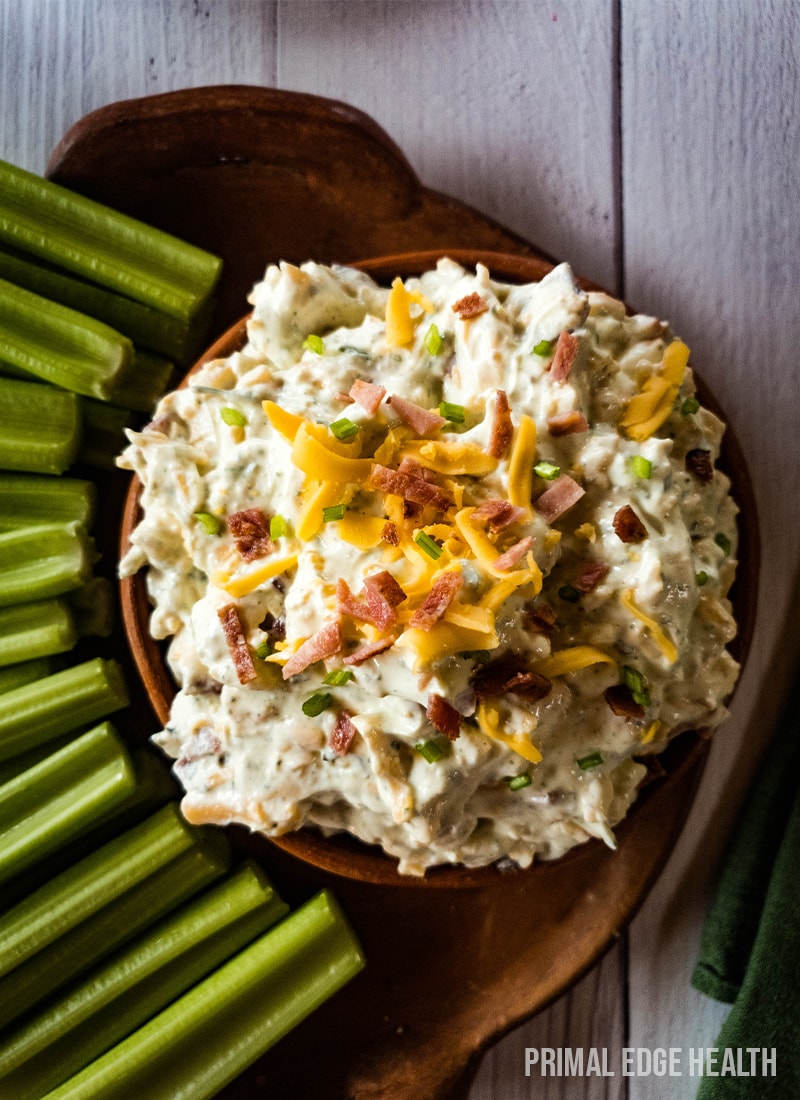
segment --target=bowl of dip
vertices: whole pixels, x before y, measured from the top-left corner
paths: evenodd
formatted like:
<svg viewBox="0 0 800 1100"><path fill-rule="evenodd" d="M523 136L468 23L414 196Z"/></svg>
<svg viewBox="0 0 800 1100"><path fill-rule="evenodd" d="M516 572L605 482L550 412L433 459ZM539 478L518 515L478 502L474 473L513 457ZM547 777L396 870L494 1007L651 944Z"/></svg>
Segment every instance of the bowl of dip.
<svg viewBox="0 0 800 1100"><path fill-rule="evenodd" d="M325 872L385 884L475 885L507 872L533 874L542 861L570 860L585 842L617 846L620 823L677 771L702 768L708 735L725 718L752 631L757 555L755 512L744 462L710 395L695 378L686 345L659 319L638 314L560 265L530 257L456 250L379 258L343 268L314 264L270 266L249 299L254 309L215 343L127 448L122 462L132 470L121 540L122 603L129 645L162 729L156 736L184 787L183 814L194 823L240 824ZM693 793L682 780L671 816L682 821Z"/></svg>

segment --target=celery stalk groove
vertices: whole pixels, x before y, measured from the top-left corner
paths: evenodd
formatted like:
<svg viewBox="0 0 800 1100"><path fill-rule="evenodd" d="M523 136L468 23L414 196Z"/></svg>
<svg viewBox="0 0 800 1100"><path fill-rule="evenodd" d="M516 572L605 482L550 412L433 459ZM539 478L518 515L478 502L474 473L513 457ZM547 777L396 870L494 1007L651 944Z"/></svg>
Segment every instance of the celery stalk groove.
<svg viewBox="0 0 800 1100"><path fill-rule="evenodd" d="M82 429L81 411L75 394L40 383L0 377L0 423L3 429L0 435L0 469L53 475L63 473L75 460L80 445Z"/></svg>
<svg viewBox="0 0 800 1100"><path fill-rule="evenodd" d="M60 597L22 605L0 608L0 667L68 651L75 645L78 635L74 617L66 601Z"/></svg>

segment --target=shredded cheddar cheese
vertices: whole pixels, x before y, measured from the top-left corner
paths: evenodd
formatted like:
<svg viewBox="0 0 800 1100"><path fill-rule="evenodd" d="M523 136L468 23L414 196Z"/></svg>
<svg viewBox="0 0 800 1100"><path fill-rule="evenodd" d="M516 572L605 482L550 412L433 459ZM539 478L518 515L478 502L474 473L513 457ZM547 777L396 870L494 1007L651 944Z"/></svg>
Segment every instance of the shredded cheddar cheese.
<svg viewBox="0 0 800 1100"><path fill-rule="evenodd" d="M645 626L656 644L671 665L677 660L678 653L675 644L653 618L644 613L635 603L632 589L625 589L621 595L621 602L626 609Z"/></svg>

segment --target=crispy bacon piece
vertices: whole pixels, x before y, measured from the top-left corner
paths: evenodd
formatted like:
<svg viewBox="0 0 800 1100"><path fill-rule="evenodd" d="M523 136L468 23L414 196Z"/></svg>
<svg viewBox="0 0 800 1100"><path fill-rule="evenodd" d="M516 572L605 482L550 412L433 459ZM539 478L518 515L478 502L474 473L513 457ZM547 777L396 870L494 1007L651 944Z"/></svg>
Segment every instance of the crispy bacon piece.
<svg viewBox="0 0 800 1100"><path fill-rule="evenodd" d="M557 437L588 431L589 424L584 415L576 409L568 412L556 414L547 419L547 427L550 434Z"/></svg>
<svg viewBox="0 0 800 1100"><path fill-rule="evenodd" d="M482 700L510 693L518 694L532 703L547 696L553 686L550 680L527 667L523 659L512 655L495 661L479 669L471 678L471 685L477 698Z"/></svg>
<svg viewBox="0 0 800 1100"><path fill-rule="evenodd" d="M396 607L407 599L405 591L390 572L385 570L365 577L363 588L364 598L373 618L373 622L381 629L386 629L396 623L398 618Z"/></svg>
<svg viewBox="0 0 800 1100"><path fill-rule="evenodd" d="M556 615L552 608L546 603L528 605L525 609L523 615L523 623L526 629L533 633L552 634L556 623Z"/></svg>
<svg viewBox="0 0 800 1100"><path fill-rule="evenodd" d="M369 608L363 599L353 594L346 581L341 577L336 583L337 613L347 615L360 621L373 622Z"/></svg>
<svg viewBox="0 0 800 1100"><path fill-rule="evenodd" d="M552 524L581 499L584 494L583 488L572 478L568 475L562 474L538 497L534 504L536 511L547 523Z"/></svg>
<svg viewBox="0 0 800 1100"><path fill-rule="evenodd" d="M461 715L448 701L438 694L429 694L428 699L426 713L427 718L435 728L446 736L452 741L456 740L460 734L460 725Z"/></svg>
<svg viewBox="0 0 800 1100"><path fill-rule="evenodd" d="M303 671L312 664L332 656L341 650L343 643L340 621L337 619L322 628L302 643L296 652L292 654L284 666L282 672L283 679L287 679Z"/></svg>
<svg viewBox="0 0 800 1100"><path fill-rule="evenodd" d="M501 531L516 522L524 518L526 514L523 508L513 505L508 501L496 498L489 498L476 508L471 517L471 521L487 522L490 530L494 533Z"/></svg>
<svg viewBox="0 0 800 1100"><path fill-rule="evenodd" d="M389 637L370 642L365 643L349 655L344 658L344 663L348 665L358 665L388 649L393 645L396 639L393 635Z"/></svg>
<svg viewBox="0 0 800 1100"><path fill-rule="evenodd" d="M395 523L391 521L387 521L381 532L381 540L392 546L398 546L400 543L400 537Z"/></svg>
<svg viewBox="0 0 800 1100"><path fill-rule="evenodd" d="M345 755L349 750L357 731L351 720L351 715L345 709L338 714L334 725L330 733L328 740L329 747L339 756Z"/></svg>
<svg viewBox="0 0 800 1100"><path fill-rule="evenodd" d="M471 319L488 310L489 308L488 304L479 293L476 291L458 300L453 304L452 309L463 320Z"/></svg>
<svg viewBox="0 0 800 1100"><path fill-rule="evenodd" d="M685 458L685 463L687 471L695 475L701 482L708 483L712 481L714 472L710 451L697 448L688 451Z"/></svg>
<svg viewBox="0 0 800 1100"><path fill-rule="evenodd" d="M441 428L447 423L446 419L436 412L424 408L396 395L392 395L388 400L389 405L395 411L402 421L418 435L423 436Z"/></svg>
<svg viewBox="0 0 800 1100"><path fill-rule="evenodd" d="M493 564L495 569L502 571L507 571L513 568L525 555L533 544L533 538L530 536L526 536L513 545L496 559Z"/></svg>
<svg viewBox="0 0 800 1100"><path fill-rule="evenodd" d="M252 508L227 515L227 524L236 541L238 549L243 560L248 562L262 557L271 552L273 545L269 535L269 524L264 512L259 508Z"/></svg>
<svg viewBox="0 0 800 1100"><path fill-rule="evenodd" d="M635 719L643 718L645 713L643 705L635 701L629 688L623 684L618 684L610 687L604 692L604 696L610 708L615 715Z"/></svg>
<svg viewBox="0 0 800 1100"><path fill-rule="evenodd" d="M425 467L409 456L404 456L397 468L399 473L422 479L431 482L435 482L436 478L435 472L429 468Z"/></svg>
<svg viewBox="0 0 800 1100"><path fill-rule="evenodd" d="M255 678L257 674L245 637L237 609L233 602L218 609L217 613L224 633L238 679L241 684L246 684Z"/></svg>
<svg viewBox="0 0 800 1100"><path fill-rule="evenodd" d="M594 560L584 562L581 567L574 581L574 585L580 592L585 593L592 591L609 572L609 566L603 562Z"/></svg>
<svg viewBox="0 0 800 1100"><path fill-rule="evenodd" d="M564 329L559 335L554 354L549 369L551 376L555 381L564 382L568 379L577 354L579 343L577 338Z"/></svg>
<svg viewBox="0 0 800 1100"><path fill-rule="evenodd" d="M426 505L430 504L440 511L446 511L452 502L452 498L443 488L422 478L403 473L375 463L366 484L366 488L399 496L415 504Z"/></svg>
<svg viewBox="0 0 800 1100"><path fill-rule="evenodd" d="M352 385L348 396L359 405L370 415L374 415L377 411L386 394L385 387L358 379Z"/></svg>
<svg viewBox="0 0 800 1100"><path fill-rule="evenodd" d="M463 585L463 577L460 572L450 571L440 575L434 583L425 599L408 622L410 627L425 630L429 630L443 615Z"/></svg>
<svg viewBox="0 0 800 1100"><path fill-rule="evenodd" d="M513 435L513 426L510 406L505 391L500 390L496 391L496 402L490 432L489 444L487 449L490 456L500 459L506 457Z"/></svg>
<svg viewBox="0 0 800 1100"><path fill-rule="evenodd" d="M647 529L630 505L624 505L615 514L613 520L613 528L620 540L625 543L632 543L639 542L647 537Z"/></svg>

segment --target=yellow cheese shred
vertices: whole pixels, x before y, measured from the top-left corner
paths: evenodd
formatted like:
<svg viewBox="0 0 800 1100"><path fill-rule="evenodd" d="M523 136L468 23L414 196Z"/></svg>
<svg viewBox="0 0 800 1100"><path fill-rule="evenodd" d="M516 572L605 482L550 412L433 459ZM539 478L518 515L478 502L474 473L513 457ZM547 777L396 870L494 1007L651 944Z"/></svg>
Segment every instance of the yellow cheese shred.
<svg viewBox="0 0 800 1100"><path fill-rule="evenodd" d="M689 348L680 341L675 341L666 347L663 356L661 374L648 377L640 391L629 399L620 424L630 438L638 442L646 440L659 428L670 414L688 363Z"/></svg>
<svg viewBox="0 0 800 1100"><path fill-rule="evenodd" d="M289 441L293 442L300 427L304 422L304 418L296 414L289 412L274 402L266 400L262 402L263 410L274 428Z"/></svg>
<svg viewBox="0 0 800 1100"><path fill-rule="evenodd" d="M347 502L349 495L347 484L333 481L313 481L307 483L302 504L295 523L295 528L298 538L306 542L317 534L323 523L323 511L326 507Z"/></svg>
<svg viewBox="0 0 800 1100"><path fill-rule="evenodd" d="M480 703L477 709L476 716L480 729L486 736L507 746L530 763L537 764L541 762L542 755L538 748L530 742L528 738L522 735L512 735L507 733L501 728L499 711L485 703Z"/></svg>
<svg viewBox="0 0 800 1100"><path fill-rule="evenodd" d="M424 466L444 475L455 476L459 475L481 477L493 472L497 467L498 461L475 444L468 441L452 441L407 440L401 447L399 456L413 458Z"/></svg>
<svg viewBox="0 0 800 1100"><path fill-rule="evenodd" d="M634 602L632 589L625 589L621 595L621 602L626 609L646 627L654 641L670 664L674 663L679 655L675 644L652 617L645 614Z"/></svg>
<svg viewBox="0 0 800 1100"><path fill-rule="evenodd" d="M342 540L354 546L362 552L380 546L382 542L382 533L388 520L382 517L347 511L343 517L336 522L337 534Z"/></svg>
<svg viewBox="0 0 800 1100"><path fill-rule="evenodd" d="M211 574L211 582L217 587L222 589L234 598L238 598L253 591L269 580L296 567L298 554L294 553L285 557L267 560L250 572L236 576L227 571L217 571Z"/></svg>
<svg viewBox="0 0 800 1100"><path fill-rule="evenodd" d="M533 667L536 672L550 679L600 663L616 664L615 659L605 652L594 646L582 645L577 645L560 650L541 660L536 662Z"/></svg>
<svg viewBox="0 0 800 1100"><path fill-rule="evenodd" d="M415 671L438 660L467 651L496 649L500 643L495 630L487 631L470 629L455 625L444 620L439 620L429 629L409 628L402 633L395 644L398 647L411 650L416 656Z"/></svg>
<svg viewBox="0 0 800 1100"><path fill-rule="evenodd" d="M316 479L322 478L326 481L361 484L368 478L373 466L373 459L345 457L339 452L340 448L332 446L336 441L332 438L330 443L320 441L306 421L298 429L293 442L292 453L292 461L302 472Z"/></svg>
<svg viewBox="0 0 800 1100"><path fill-rule="evenodd" d="M524 508L529 516L531 515L531 500L533 469L536 447L536 424L531 417L523 414L514 437L508 468L508 498L513 505Z"/></svg>

